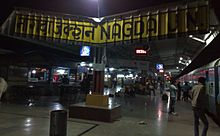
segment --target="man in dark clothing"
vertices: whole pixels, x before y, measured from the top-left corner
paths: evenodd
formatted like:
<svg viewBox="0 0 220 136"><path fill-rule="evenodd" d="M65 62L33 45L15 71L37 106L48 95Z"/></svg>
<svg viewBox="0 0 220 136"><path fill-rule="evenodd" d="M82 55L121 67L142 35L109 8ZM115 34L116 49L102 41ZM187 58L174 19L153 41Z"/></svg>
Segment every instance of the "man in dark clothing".
<svg viewBox="0 0 220 136"><path fill-rule="evenodd" d="M61 80L62 84L61 85L61 89L60 96L62 100L64 96L64 94L68 92L68 86L67 86L69 83L69 78L67 78L67 74L66 76L65 74Z"/></svg>
<svg viewBox="0 0 220 136"><path fill-rule="evenodd" d="M89 76L84 76L84 78L81 83L81 91L85 92L85 95L89 94L90 88L90 81L88 77Z"/></svg>
<svg viewBox="0 0 220 136"><path fill-rule="evenodd" d="M68 80L67 75L63 75L65 76L62 78L62 84L69 84L69 78Z"/></svg>
<svg viewBox="0 0 220 136"><path fill-rule="evenodd" d="M160 94L163 94L164 90L164 82L162 80L160 83Z"/></svg>
<svg viewBox="0 0 220 136"><path fill-rule="evenodd" d="M181 100L180 97L181 99L181 94L182 88L180 82L178 82L177 85L177 90L178 88L177 93L177 100L180 101Z"/></svg>
<svg viewBox="0 0 220 136"><path fill-rule="evenodd" d="M204 125L203 131L202 132L202 136L207 136L208 126L209 124L207 119L205 113L207 102L208 101L206 95L205 82L205 78L203 77L199 77L198 81L198 85L195 85L192 90L192 107L194 115L194 136L199 136L199 119L201 119Z"/></svg>
<svg viewBox="0 0 220 136"><path fill-rule="evenodd" d="M189 101L188 100L189 97L191 100L191 95L190 97L189 92L191 88L188 83L189 82L185 82L185 83L182 89L183 91L183 95L182 99L185 101Z"/></svg>

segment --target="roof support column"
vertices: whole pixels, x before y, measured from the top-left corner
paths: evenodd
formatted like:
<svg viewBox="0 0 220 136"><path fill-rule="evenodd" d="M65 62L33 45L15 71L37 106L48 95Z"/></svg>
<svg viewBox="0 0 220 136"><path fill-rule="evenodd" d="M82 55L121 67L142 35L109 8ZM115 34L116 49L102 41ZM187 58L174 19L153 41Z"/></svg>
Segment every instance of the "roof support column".
<svg viewBox="0 0 220 136"><path fill-rule="evenodd" d="M103 47L95 47L94 62L93 67L94 65L93 78L93 91L94 93L103 95L104 89L104 71L105 67L106 53L106 48L105 46Z"/></svg>

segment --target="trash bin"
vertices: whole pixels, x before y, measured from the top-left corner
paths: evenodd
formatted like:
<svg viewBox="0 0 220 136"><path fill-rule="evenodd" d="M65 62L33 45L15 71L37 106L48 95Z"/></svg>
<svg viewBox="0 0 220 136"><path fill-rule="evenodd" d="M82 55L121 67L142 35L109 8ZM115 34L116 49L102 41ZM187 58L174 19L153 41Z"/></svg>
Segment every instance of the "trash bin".
<svg viewBox="0 0 220 136"><path fill-rule="evenodd" d="M66 136L67 132L67 111L65 110L53 110L55 111L51 111L50 116L50 134L48 135L53 136Z"/></svg>

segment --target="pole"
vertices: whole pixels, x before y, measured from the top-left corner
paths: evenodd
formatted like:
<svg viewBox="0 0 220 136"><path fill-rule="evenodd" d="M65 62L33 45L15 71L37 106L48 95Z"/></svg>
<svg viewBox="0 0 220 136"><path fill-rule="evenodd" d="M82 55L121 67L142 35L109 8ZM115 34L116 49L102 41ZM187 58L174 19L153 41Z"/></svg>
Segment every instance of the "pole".
<svg viewBox="0 0 220 136"><path fill-rule="evenodd" d="M99 3L100 5L99 1L100 0L97 1L98 11L98 18L100 18L100 6Z"/></svg>
<svg viewBox="0 0 220 136"><path fill-rule="evenodd" d="M65 110L53 110L55 111L51 111L50 116L50 125L49 136L66 136L67 134L67 111Z"/></svg>
<svg viewBox="0 0 220 136"><path fill-rule="evenodd" d="M97 94L102 94L103 96L104 86L104 71L106 60L106 47L104 46L102 47L95 47L94 56L94 64L93 81L93 92L95 92ZM100 18L100 0L97 0L97 4L98 18Z"/></svg>

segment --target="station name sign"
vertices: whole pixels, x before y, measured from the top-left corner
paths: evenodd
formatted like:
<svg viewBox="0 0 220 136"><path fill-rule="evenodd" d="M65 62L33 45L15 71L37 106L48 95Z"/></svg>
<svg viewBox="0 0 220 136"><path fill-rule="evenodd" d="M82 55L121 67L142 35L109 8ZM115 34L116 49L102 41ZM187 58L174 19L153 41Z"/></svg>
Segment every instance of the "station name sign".
<svg viewBox="0 0 220 136"><path fill-rule="evenodd" d="M183 7L179 8L153 11L146 12L142 12L138 15L123 17L117 16L109 18L108 17L104 18L101 22L96 22L92 19L88 17L78 17L66 16L46 15L36 11L28 13L29 12L16 11L15 14L14 29L14 33L18 36L28 36L34 39L42 38L48 40L57 40L61 42L65 42L72 43L70 42L85 43L88 45L109 44L118 44L130 42L134 43L139 42L145 40L149 40L162 38L166 38L170 36L177 36L195 34L202 33L206 33L209 29L209 14L208 5L201 5L203 6L189 7Z"/></svg>

